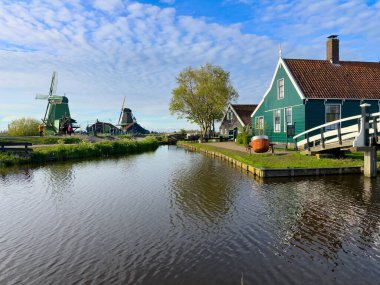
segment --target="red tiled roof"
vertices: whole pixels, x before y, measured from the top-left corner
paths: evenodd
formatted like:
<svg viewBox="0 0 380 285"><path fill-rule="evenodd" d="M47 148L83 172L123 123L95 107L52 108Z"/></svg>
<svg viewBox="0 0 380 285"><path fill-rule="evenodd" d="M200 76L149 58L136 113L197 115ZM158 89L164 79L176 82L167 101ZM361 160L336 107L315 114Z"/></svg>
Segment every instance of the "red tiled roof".
<svg viewBox="0 0 380 285"><path fill-rule="evenodd" d="M240 104L231 104L231 105L240 118L244 123L246 125L251 125L251 115L255 109L256 109L257 105L252 105L244 104L246 105Z"/></svg>
<svg viewBox="0 0 380 285"><path fill-rule="evenodd" d="M283 59L288 67L294 78L304 94L306 98L315 99L380 99L380 63L376 62L366 62L340 61L339 64L332 64L326 60L287 59Z"/></svg>

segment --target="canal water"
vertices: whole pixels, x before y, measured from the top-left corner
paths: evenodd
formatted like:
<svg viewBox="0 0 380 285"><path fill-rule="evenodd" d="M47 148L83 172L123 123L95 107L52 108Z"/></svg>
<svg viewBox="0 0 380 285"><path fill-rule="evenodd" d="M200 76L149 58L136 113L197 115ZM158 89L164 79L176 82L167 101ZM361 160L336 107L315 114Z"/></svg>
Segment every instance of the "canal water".
<svg viewBox="0 0 380 285"><path fill-rule="evenodd" d="M358 176L337 176L258 180L225 162L175 147L160 147L157 151L123 158L54 164L0 174L0 284L243 284L378 284L380 273L380 179L371 180Z"/></svg>

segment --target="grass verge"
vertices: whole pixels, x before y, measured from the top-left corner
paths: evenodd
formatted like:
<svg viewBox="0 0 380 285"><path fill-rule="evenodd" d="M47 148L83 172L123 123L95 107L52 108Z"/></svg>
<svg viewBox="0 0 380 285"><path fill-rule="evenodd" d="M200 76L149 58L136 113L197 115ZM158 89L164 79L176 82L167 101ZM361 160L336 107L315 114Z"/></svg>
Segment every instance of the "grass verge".
<svg viewBox="0 0 380 285"><path fill-rule="evenodd" d="M204 144L180 141L178 145L190 146L205 150L217 152L221 153L243 163L259 168L275 169L282 168L331 168L346 167L363 166L363 160L360 155L354 155L350 157L338 159L328 159L330 158L318 159L313 156L306 156L294 151L274 154L268 153L259 154L255 153L249 154L249 153L212 146Z"/></svg>
<svg viewBox="0 0 380 285"><path fill-rule="evenodd" d="M34 137L30 136L16 137L1 137L0 135L0 142L26 142L31 143L34 145L55 144L61 143L66 144L75 144L81 142L82 140L81 138L72 136L54 136Z"/></svg>
<svg viewBox="0 0 380 285"><path fill-rule="evenodd" d="M17 165L32 163L41 163L55 161L60 161L72 159L76 159L94 157L100 157L116 155L123 155L140 153L157 149L160 143L155 139L150 137L143 140L136 141L134 140L130 140L104 141L95 143L85 142L81 142L77 144L72 144L68 145L64 144L60 144L52 146L35 148L30 157L21 157L11 153L0 153L0 167L7 167Z"/></svg>

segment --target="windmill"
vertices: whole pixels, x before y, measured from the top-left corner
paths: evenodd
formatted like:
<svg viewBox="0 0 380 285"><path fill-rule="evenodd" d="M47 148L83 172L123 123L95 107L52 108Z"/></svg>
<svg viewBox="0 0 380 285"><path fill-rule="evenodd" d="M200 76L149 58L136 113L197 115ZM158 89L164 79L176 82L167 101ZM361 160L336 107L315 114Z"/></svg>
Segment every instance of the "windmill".
<svg viewBox="0 0 380 285"><path fill-rule="evenodd" d="M136 118L133 116L132 111L131 109L127 108L124 107L126 97L124 97L120 114L118 122L118 125L122 127L120 128L123 128L130 124L135 123L136 123Z"/></svg>
<svg viewBox="0 0 380 285"><path fill-rule="evenodd" d="M118 122L118 125L120 125L120 122L122 118L125 101L126 97L126 95L123 100L123 101L120 114Z"/></svg>
<svg viewBox="0 0 380 285"><path fill-rule="evenodd" d="M131 109L125 107L125 96L124 98L121 109L117 126L120 126L121 130L126 133L135 134L146 134L150 132L143 128L138 124L136 119L133 114Z"/></svg>
<svg viewBox="0 0 380 285"><path fill-rule="evenodd" d="M77 122L71 118L68 104L69 100L66 96L60 96L56 95L58 77L56 72L53 72L49 93L48 95L37 94L35 98L42 100L48 100L45 112L44 117L42 121L45 127L47 133L55 133L53 134L66 133L69 126L73 129L78 127L72 125Z"/></svg>

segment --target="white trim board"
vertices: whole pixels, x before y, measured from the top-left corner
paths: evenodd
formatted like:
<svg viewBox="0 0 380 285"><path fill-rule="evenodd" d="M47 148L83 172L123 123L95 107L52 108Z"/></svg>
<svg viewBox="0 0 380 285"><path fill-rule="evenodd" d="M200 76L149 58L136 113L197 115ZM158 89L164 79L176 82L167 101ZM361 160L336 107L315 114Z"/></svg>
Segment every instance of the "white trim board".
<svg viewBox="0 0 380 285"><path fill-rule="evenodd" d="M282 109L291 107L292 108L296 107L303 106L303 104L299 104L297 105L287 106L279 108L272 109L263 111L266 112L271 112L278 109Z"/></svg>

